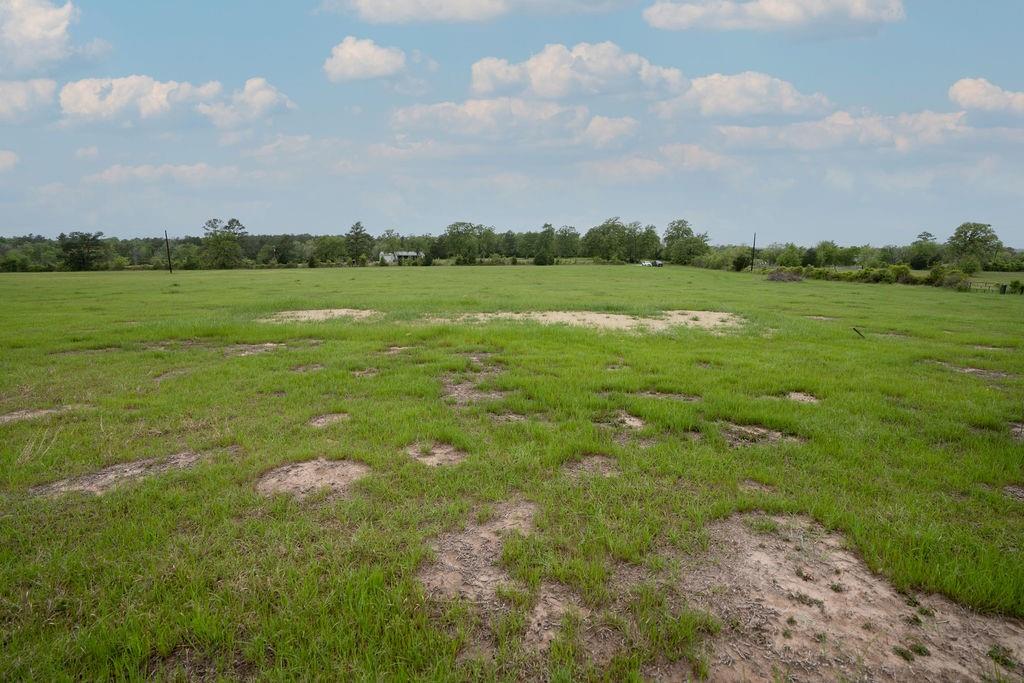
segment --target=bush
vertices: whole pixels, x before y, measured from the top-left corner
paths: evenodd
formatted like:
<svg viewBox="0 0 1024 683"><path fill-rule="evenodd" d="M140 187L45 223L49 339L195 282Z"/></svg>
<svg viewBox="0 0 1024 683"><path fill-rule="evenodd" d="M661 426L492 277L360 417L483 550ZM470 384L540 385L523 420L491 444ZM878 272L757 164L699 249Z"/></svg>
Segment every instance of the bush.
<svg viewBox="0 0 1024 683"><path fill-rule="evenodd" d="M766 279L770 281L781 282L799 282L803 280L803 276L797 273L788 271L786 269L780 268L768 274Z"/></svg>
<svg viewBox="0 0 1024 683"><path fill-rule="evenodd" d="M959 270L968 275L973 275L981 270L982 265L979 259L973 256L969 256L960 260L958 264Z"/></svg>
<svg viewBox="0 0 1024 683"><path fill-rule="evenodd" d="M740 273L750 267L752 263L752 259L750 255L745 253L742 253L737 255L733 258L732 265L733 270Z"/></svg>
<svg viewBox="0 0 1024 683"><path fill-rule="evenodd" d="M1009 285L1009 289L1010 293L1017 294L1024 293L1024 284L1019 280L1013 280Z"/></svg>

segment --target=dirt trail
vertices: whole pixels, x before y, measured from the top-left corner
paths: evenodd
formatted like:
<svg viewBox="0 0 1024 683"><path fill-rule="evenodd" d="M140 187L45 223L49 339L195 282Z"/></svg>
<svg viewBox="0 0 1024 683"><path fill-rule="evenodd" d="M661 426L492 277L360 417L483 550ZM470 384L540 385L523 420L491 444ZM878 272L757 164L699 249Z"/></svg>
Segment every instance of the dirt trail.
<svg viewBox="0 0 1024 683"><path fill-rule="evenodd" d="M124 463L119 463L89 474L61 480L32 488L30 492L36 495L53 496L75 491L99 495L125 482L155 475L170 471L193 467L204 455L198 453L187 451L164 458L153 458Z"/></svg>

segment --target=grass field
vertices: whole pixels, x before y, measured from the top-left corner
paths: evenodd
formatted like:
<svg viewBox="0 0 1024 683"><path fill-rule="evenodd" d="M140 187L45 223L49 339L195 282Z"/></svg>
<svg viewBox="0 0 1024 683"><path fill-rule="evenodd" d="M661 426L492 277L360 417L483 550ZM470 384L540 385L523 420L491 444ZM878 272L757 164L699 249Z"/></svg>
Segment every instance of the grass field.
<svg viewBox="0 0 1024 683"><path fill-rule="evenodd" d="M0 277L0 412L65 407L63 412L0 424L0 680L209 677L285 679L632 678L681 661L692 675L714 674L714 642L743 625L716 618L658 580L618 583L620 571L652 572L710 549L713 525L737 513L802 514L839 533L866 565L900 591L942 594L969 608L1013 622L1024 616L1024 503L1006 492L1024 483L1024 447L1010 430L1024 418L1024 297L957 293L933 288L815 282L771 283L758 276L681 268L589 267L449 267L211 272L6 275ZM511 500L532 506L532 527L505 535L497 566L510 580L484 614L469 601L436 599L420 579L445 536L482 523ZM423 318L491 311L582 310L648 315L675 309L731 312L745 323L717 333L687 327L647 335L503 321L484 324L424 322ZM558 616L554 643L536 652L525 646L538 591L555 584L572 593L622 644L598 664L585 657L579 613ZM359 462L367 472L342 495L262 495L255 483L276 466L319 458ZM128 482L103 494L35 495L33 487L121 463L185 452L205 454L194 466ZM278 311L341 307L380 310L376 319L270 324L256 321ZM457 465L426 467L408 455L410 443L447 443L469 455ZM792 439L730 448L729 424L762 426ZM446 375L479 382L488 399L454 404L443 399ZM568 477L562 467L597 453L619 476ZM992 643L993 675L1020 676L1014 643ZM612 424L621 411L640 420L626 439ZM349 417L319 429L306 423L328 413ZM785 400L788 391L814 395L819 404ZM239 344L284 343L247 355ZM753 517L764 534L775 529L771 517ZM668 401L651 391L700 398ZM492 648L486 656L472 656L480 642Z"/></svg>

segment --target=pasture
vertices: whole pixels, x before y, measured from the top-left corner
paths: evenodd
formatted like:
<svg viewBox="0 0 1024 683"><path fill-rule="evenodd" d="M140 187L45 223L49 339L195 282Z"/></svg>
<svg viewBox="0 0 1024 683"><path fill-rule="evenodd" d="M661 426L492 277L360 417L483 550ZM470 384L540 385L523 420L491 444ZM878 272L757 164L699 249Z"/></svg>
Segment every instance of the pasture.
<svg viewBox="0 0 1024 683"><path fill-rule="evenodd" d="M653 680L812 678L1020 678L1024 645L1024 298L915 287L818 282L776 283L755 275L682 268L571 266L300 269L232 272L11 274L0 279L0 679L463 679ZM630 331L483 313L585 311L662 320L664 312L683 311L677 324ZM320 320L275 313L347 308L368 313ZM698 324L701 311L728 314L725 324Z"/></svg>

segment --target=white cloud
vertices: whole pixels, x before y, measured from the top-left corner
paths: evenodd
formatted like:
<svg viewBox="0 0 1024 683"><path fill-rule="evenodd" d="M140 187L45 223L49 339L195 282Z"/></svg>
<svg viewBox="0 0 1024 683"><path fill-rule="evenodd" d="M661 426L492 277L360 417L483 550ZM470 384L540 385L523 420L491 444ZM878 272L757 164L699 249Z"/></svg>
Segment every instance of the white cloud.
<svg viewBox="0 0 1024 683"><path fill-rule="evenodd" d="M75 157L80 160L94 159L98 157L99 153L98 147L94 146L78 148L75 152Z"/></svg>
<svg viewBox="0 0 1024 683"><path fill-rule="evenodd" d="M568 107L555 103L505 97L492 99L471 99L462 103L446 102L426 105L420 104L397 110L392 119L394 125L401 129L435 129L448 130L470 135L495 136L518 132L546 132L555 133L569 129L582 130L589 116L586 107Z"/></svg>
<svg viewBox="0 0 1024 683"><path fill-rule="evenodd" d="M189 185L202 185L210 183L229 183L237 180L240 174L238 168L234 166L217 167L202 163L188 165L144 165L134 166L114 165L97 174L86 176L85 180L92 183L111 184L142 183L149 184L167 181Z"/></svg>
<svg viewBox="0 0 1024 683"><path fill-rule="evenodd" d="M373 144L368 147L368 153L373 157L386 160L439 159L453 158L481 152L481 148L477 145L448 143L432 139L420 140L407 140L401 138L393 144Z"/></svg>
<svg viewBox="0 0 1024 683"><path fill-rule="evenodd" d="M25 113L40 106L49 104L53 101L56 90L56 82L48 79L35 79L24 81L0 81L0 121L7 120L12 120Z"/></svg>
<svg viewBox="0 0 1024 683"><path fill-rule="evenodd" d="M521 87L533 95L549 98L559 98L578 93L593 94L640 89L678 91L685 87L686 82L680 69L657 66L638 54L625 52L613 42L580 43L571 48L561 44L549 44L540 52L521 63L513 64L505 60L491 57L480 60L472 66L472 88L476 94L488 94L509 88Z"/></svg>
<svg viewBox="0 0 1024 683"><path fill-rule="evenodd" d="M278 111L296 108L291 100L263 78L248 78L242 90L233 92L229 102L203 103L197 105L196 110L211 120L215 126L222 128L231 128L261 119Z"/></svg>
<svg viewBox="0 0 1024 683"><path fill-rule="evenodd" d="M359 39L349 35L340 43L335 45L330 56L323 64L323 69L330 81L337 82L394 76L404 70L406 65L406 55L401 49L390 47L382 47L369 39Z"/></svg>
<svg viewBox="0 0 1024 683"><path fill-rule="evenodd" d="M71 1L59 6L44 0L1 0L0 5L0 72L5 66L16 71L34 69L56 62L68 56L71 51L69 28L76 15L76 9Z"/></svg>
<svg viewBox="0 0 1024 683"><path fill-rule="evenodd" d="M0 173L8 171L14 168L19 162L19 156L12 151L6 150L0 150Z"/></svg>
<svg viewBox="0 0 1024 683"><path fill-rule="evenodd" d="M732 158L694 144L669 144L658 148L661 154L673 168L689 171L718 171L736 167L738 163Z"/></svg>
<svg viewBox="0 0 1024 683"><path fill-rule="evenodd" d="M965 112L941 113L926 111L889 116L870 114L855 115L844 111L840 111L820 120L795 123L783 126L719 126L718 131L730 145L746 147L787 148L811 151L848 146L888 147L903 151L919 146L940 144L951 138L967 134L971 129L964 124Z"/></svg>
<svg viewBox="0 0 1024 683"><path fill-rule="evenodd" d="M655 159L641 156L631 156L611 159L603 159L584 162L582 166L585 172L605 182L614 183L640 183L647 182L667 173L669 169L661 162Z"/></svg>
<svg viewBox="0 0 1024 683"><path fill-rule="evenodd" d="M635 119L630 117L612 118L601 116L594 116L587 125L581 135L581 140L595 147L601 148L609 146L622 139L634 135L639 127L639 122Z"/></svg>
<svg viewBox="0 0 1024 683"><path fill-rule="evenodd" d="M770 114L795 114L824 113L832 108L832 104L824 94L802 94L792 83L763 73L749 71L733 75L715 74L694 79L688 91L677 97L654 105L654 111L663 118L669 118L684 110L695 109L705 116L736 116Z"/></svg>
<svg viewBox="0 0 1024 683"><path fill-rule="evenodd" d="M456 22L476 22L487 21L517 11L531 11L551 13L605 11L632 2L632 0L324 0L320 7L329 10L352 10L363 20L374 23L403 23L423 21Z"/></svg>
<svg viewBox="0 0 1024 683"><path fill-rule="evenodd" d="M283 156L288 156L300 154L308 149L312 139L310 135L300 135L296 136L278 135L275 140L262 146L244 153L244 156L263 158L275 158Z"/></svg>
<svg viewBox="0 0 1024 683"><path fill-rule="evenodd" d="M902 0L704 0L689 2L675 2L668 0L660 0L644 11L644 18L652 27L673 30L696 29L731 30L769 30L802 29L816 25L874 25L900 21L906 18Z"/></svg>
<svg viewBox="0 0 1024 683"><path fill-rule="evenodd" d="M68 118L86 120L106 120L134 111L143 119L166 113L175 105L214 99L221 92L221 84L214 81L199 86L173 81L160 82L146 75L133 75L121 78L90 78L65 84L60 93L61 110Z"/></svg>
<svg viewBox="0 0 1024 683"><path fill-rule="evenodd" d="M982 78L962 79L951 86L948 92L949 98L961 108L996 112L1001 111L1017 113L1024 113L1024 92L1015 92L1006 90Z"/></svg>

